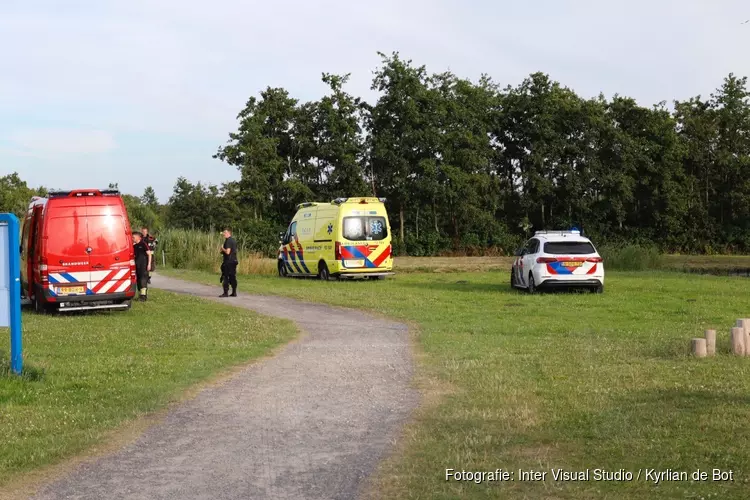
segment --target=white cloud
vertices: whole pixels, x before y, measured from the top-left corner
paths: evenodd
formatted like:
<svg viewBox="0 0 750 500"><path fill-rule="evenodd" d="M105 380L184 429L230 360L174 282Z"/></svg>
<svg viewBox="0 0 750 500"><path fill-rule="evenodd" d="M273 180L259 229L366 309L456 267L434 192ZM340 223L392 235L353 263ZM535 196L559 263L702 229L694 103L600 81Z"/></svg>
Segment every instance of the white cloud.
<svg viewBox="0 0 750 500"><path fill-rule="evenodd" d="M113 150L117 147L114 139L108 132L96 130L57 129L26 129L13 132L5 139L16 146L15 151L17 156L48 157L57 154L80 154L103 153Z"/></svg>

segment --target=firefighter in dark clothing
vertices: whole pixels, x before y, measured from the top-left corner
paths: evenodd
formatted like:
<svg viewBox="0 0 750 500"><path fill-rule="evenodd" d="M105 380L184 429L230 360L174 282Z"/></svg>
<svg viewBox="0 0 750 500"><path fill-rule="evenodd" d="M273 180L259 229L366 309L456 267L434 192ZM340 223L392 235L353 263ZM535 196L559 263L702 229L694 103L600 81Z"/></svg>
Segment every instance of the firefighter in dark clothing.
<svg viewBox="0 0 750 500"><path fill-rule="evenodd" d="M143 227L141 232L143 236L143 240L146 244L149 249L151 257L151 262L148 269L149 273L148 280L148 284L152 283L151 282L151 273L155 271L156 261L155 252L158 241L153 235L149 234L149 228Z"/></svg>
<svg viewBox="0 0 750 500"><path fill-rule="evenodd" d="M136 271L137 288L139 292L139 301L147 301L147 292L149 275L149 271L151 264L151 255L148 246L143 239L143 235L138 232L133 232L133 239L134 255Z"/></svg>
<svg viewBox="0 0 750 500"><path fill-rule="evenodd" d="M221 248L221 253L223 257L223 261L221 267L221 281L223 285L223 294L219 297L237 297L236 291L237 287L236 271L238 263L237 254L237 245L235 240L231 234L231 230L227 228L222 233L225 238L225 242ZM232 290L231 296L228 294L230 286Z"/></svg>

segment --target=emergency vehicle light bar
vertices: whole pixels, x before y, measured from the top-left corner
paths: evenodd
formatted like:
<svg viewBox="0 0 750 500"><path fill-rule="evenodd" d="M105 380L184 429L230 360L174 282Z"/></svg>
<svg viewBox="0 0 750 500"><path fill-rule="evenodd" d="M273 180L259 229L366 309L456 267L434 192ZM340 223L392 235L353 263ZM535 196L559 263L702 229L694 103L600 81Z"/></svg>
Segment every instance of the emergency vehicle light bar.
<svg viewBox="0 0 750 500"><path fill-rule="evenodd" d="M297 210L308 207L312 206L316 206L319 204L315 202L306 202L297 205Z"/></svg>
<svg viewBox="0 0 750 500"><path fill-rule="evenodd" d="M578 230L540 230L535 232L535 235L552 234L566 236L564 235L574 234L579 235L582 233Z"/></svg>
<svg viewBox="0 0 750 500"><path fill-rule="evenodd" d="M368 203L368 201L373 199L373 197L355 197L350 199L352 200L359 200L359 203L364 204ZM350 198L338 198L332 201L333 204L339 204L347 202ZM379 202L384 203L388 200L382 197L377 199Z"/></svg>
<svg viewBox="0 0 750 500"><path fill-rule="evenodd" d="M50 192L48 196L49 198L68 197L95 196L120 196L120 190L109 189L105 190L91 189L77 189L79 190L63 191L58 191Z"/></svg>

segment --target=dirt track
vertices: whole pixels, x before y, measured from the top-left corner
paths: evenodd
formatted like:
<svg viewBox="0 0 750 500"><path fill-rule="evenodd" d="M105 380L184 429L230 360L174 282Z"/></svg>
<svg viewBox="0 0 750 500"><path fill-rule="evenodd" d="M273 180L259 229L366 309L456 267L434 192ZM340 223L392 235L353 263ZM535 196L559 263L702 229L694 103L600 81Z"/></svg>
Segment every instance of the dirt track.
<svg viewBox="0 0 750 500"><path fill-rule="evenodd" d="M164 421L151 428L134 443L115 453L83 465L69 475L43 488L35 498L42 499L262 499L355 499L365 480L388 451L400 428L418 402L418 394L411 385L412 363L407 327L356 311L304 303L284 298L242 295L236 298L217 299L221 289L155 275L153 287L212 298L269 315L295 320L304 332L302 338L283 349L278 355L249 366L220 386L210 388L168 414Z"/></svg>

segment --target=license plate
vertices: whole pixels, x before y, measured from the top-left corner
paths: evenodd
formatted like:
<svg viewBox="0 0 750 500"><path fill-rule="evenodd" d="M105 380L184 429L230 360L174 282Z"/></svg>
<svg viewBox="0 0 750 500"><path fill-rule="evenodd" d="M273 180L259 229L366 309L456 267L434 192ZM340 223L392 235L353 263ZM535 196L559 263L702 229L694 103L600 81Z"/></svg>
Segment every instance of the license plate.
<svg viewBox="0 0 750 500"><path fill-rule="evenodd" d="M579 262L572 261L574 262L564 262L563 265L565 267L571 268L575 268L582 267L583 263L584 262L577 261Z"/></svg>
<svg viewBox="0 0 750 500"><path fill-rule="evenodd" d="M72 286L70 287L56 287L56 291L57 295L67 295L86 294L86 286Z"/></svg>
<svg viewBox="0 0 750 500"><path fill-rule="evenodd" d="M358 260L345 260L344 262L344 266L347 267L364 267L364 262L363 258Z"/></svg>

